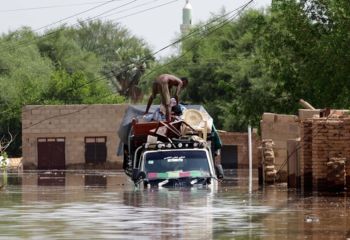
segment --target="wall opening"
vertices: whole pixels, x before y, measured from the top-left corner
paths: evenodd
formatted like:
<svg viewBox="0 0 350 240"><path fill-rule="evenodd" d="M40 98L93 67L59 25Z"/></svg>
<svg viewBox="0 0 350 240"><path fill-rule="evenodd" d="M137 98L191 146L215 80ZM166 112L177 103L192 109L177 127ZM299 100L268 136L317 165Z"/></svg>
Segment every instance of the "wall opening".
<svg viewBox="0 0 350 240"><path fill-rule="evenodd" d="M237 145L223 145L221 151L221 163L224 169L237 169L238 167L238 160L237 149Z"/></svg>
<svg viewBox="0 0 350 240"><path fill-rule="evenodd" d="M85 137L85 159L86 163L91 163L96 164L101 163L105 163L107 158L107 148L106 144L107 140L107 137Z"/></svg>

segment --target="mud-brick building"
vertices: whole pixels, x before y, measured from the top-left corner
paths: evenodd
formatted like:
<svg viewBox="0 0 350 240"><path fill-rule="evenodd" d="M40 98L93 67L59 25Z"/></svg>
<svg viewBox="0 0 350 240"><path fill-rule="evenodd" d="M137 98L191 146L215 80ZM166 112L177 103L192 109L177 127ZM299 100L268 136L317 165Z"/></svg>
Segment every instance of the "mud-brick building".
<svg viewBox="0 0 350 240"><path fill-rule="evenodd" d="M247 168L249 167L248 148L248 133L234 132L219 132L220 137L223 145L221 151L220 161L224 169L228 169ZM258 148L260 145L260 141L259 137L256 132L252 132L252 155L253 167L257 169L260 158L260 152Z"/></svg>
<svg viewBox="0 0 350 240"><path fill-rule="evenodd" d="M350 189L350 116L346 114L340 116L336 113L333 115L329 115L328 117L312 118L306 119L301 122L301 131L299 159L300 188L308 190L342 190L345 188Z"/></svg>
<svg viewBox="0 0 350 240"><path fill-rule="evenodd" d="M23 165L25 169L63 169L88 167L91 165L98 166L102 168L119 168L122 163L122 159L116 155L119 140L117 133L127 105L109 104L97 104L95 105L54 105L50 106L34 105L22 107L22 141Z"/></svg>

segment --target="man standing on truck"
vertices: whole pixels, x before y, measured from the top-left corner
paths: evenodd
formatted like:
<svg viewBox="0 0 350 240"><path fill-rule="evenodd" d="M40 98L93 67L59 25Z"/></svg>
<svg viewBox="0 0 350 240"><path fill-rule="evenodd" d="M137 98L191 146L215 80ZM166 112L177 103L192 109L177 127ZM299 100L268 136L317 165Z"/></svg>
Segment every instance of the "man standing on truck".
<svg viewBox="0 0 350 240"><path fill-rule="evenodd" d="M151 96L149 98L145 113L143 114L147 114L154 99L158 93L160 94L161 98L161 103L165 106L166 116L166 121L170 121L171 119L171 98L170 94L172 87L176 87L175 97L177 106L179 103L179 95L181 90L186 87L188 83L188 79L185 77L179 78L173 75L167 74L163 74L159 76L158 76L154 82L153 83Z"/></svg>

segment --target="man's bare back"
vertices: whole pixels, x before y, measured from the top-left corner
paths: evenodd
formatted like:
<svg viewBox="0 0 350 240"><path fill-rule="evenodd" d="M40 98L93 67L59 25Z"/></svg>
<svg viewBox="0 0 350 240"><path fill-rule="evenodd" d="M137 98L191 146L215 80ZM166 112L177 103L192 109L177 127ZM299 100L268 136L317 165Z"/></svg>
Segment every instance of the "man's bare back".
<svg viewBox="0 0 350 240"><path fill-rule="evenodd" d="M167 121L170 121L170 98L171 98L170 94L171 88L176 86L175 98L178 105L179 101L179 95L182 88L186 86L188 82L187 78L183 78L181 79L173 75L167 74L163 74L159 76L158 76L155 80L152 87L152 94L149 99L146 109L145 114L148 113L150 107L153 101L153 100L158 93L161 95L161 100L166 109L166 117Z"/></svg>

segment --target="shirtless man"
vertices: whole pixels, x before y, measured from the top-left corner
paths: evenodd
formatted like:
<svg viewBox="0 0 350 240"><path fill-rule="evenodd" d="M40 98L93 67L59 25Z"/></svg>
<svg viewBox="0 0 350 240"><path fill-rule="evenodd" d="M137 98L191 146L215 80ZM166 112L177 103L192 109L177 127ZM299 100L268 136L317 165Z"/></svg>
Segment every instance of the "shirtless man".
<svg viewBox="0 0 350 240"><path fill-rule="evenodd" d="M160 94L161 98L161 103L165 106L166 114L166 121L170 121L171 119L171 115L170 117L171 109L170 100L171 98L170 93L172 86L176 87L175 97L176 101L176 104L179 104L179 96L180 92L183 88L187 86L188 82L188 79L184 77L183 78L179 78L173 75L167 74L161 74L153 83L152 89L152 93L149 98L145 113L146 114L147 114L154 99L158 93Z"/></svg>

